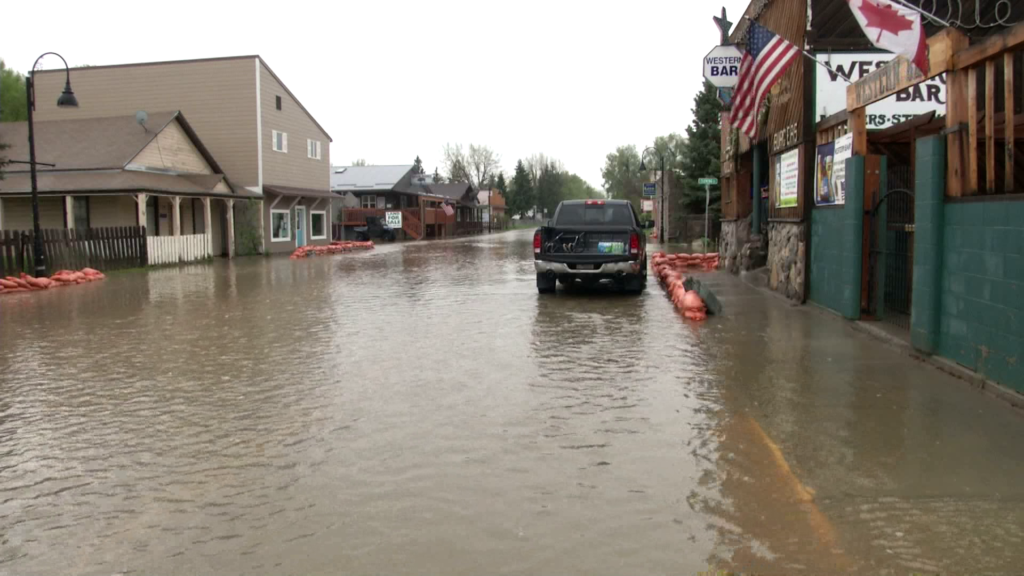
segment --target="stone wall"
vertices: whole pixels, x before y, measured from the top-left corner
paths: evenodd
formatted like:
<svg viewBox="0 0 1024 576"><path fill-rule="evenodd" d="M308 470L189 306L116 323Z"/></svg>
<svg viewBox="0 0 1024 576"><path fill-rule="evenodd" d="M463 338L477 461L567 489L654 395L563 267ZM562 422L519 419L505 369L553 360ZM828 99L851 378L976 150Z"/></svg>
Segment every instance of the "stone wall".
<svg viewBox="0 0 1024 576"><path fill-rule="evenodd" d="M805 225L800 223L769 222L769 246L768 259L769 283L770 288L795 301L802 302L804 298L805 260L806 241L805 232Z"/></svg>
<svg viewBox="0 0 1024 576"><path fill-rule="evenodd" d="M740 251L750 236L750 218L721 222L721 233L719 243L719 251L722 268L737 275L740 270Z"/></svg>

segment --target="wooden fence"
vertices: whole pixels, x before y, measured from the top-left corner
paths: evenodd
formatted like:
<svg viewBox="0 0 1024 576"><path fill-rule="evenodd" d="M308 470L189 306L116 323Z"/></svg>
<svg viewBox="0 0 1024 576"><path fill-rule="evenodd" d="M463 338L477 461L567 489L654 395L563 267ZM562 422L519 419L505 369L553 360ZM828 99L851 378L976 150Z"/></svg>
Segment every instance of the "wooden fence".
<svg viewBox="0 0 1024 576"><path fill-rule="evenodd" d="M160 265L199 261L212 257L212 250L211 237L206 234L191 234L193 235L170 236L149 237L147 244L148 264L153 265Z"/></svg>
<svg viewBox="0 0 1024 576"><path fill-rule="evenodd" d="M147 240L145 227L111 227L107 228L72 229L45 229L41 231L48 274L60 269L78 269L90 267L105 271L146 266L148 262L147 253ZM22 271L34 273L33 231L0 231L0 267L4 275L16 275Z"/></svg>

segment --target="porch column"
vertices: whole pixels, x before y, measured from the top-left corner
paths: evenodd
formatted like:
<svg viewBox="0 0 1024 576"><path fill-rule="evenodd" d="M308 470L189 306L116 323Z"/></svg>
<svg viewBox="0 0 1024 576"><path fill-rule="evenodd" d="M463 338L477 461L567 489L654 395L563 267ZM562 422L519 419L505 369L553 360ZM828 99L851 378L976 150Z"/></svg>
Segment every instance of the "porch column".
<svg viewBox="0 0 1024 576"><path fill-rule="evenodd" d="M65 208L64 212L65 218L65 228L70 230L74 228L74 198L71 196L64 196L65 204Z"/></svg>
<svg viewBox="0 0 1024 576"><path fill-rule="evenodd" d="M172 208L172 235L176 237L181 235L180 233L181 229L180 212L180 202L181 198L178 196L171 196Z"/></svg>
<svg viewBox="0 0 1024 576"><path fill-rule="evenodd" d="M136 195L137 209L137 214L138 226L143 227L147 227L147 194L141 193ZM147 231L147 236L153 232L151 231Z"/></svg>
<svg viewBox="0 0 1024 576"><path fill-rule="evenodd" d="M911 342L914 348L931 355L938 350L943 328L942 317L943 297L943 267L945 216L945 196L947 180L947 141L941 134L920 139L917 148L917 166L914 200L915 204L915 229L913 243L913 271L911 321ZM950 297L962 305L962 295L951 289Z"/></svg>
<svg viewBox="0 0 1024 576"><path fill-rule="evenodd" d="M420 232L421 240L426 238L426 220L425 216L426 212L426 208L422 198L418 198L419 209L420 215Z"/></svg>
<svg viewBox="0 0 1024 576"><path fill-rule="evenodd" d="M211 208L211 198L207 197L202 198L204 214L204 231L206 238L207 250L212 256L212 221L211 217L212 213Z"/></svg>
<svg viewBox="0 0 1024 576"><path fill-rule="evenodd" d="M264 206L264 201L259 199L258 203L260 227L260 254L264 254L266 245L265 232L265 224L266 222Z"/></svg>
<svg viewBox="0 0 1024 576"><path fill-rule="evenodd" d="M234 199L225 199L227 214L227 253L229 258L234 257L235 253L234 222L234 216L233 211Z"/></svg>

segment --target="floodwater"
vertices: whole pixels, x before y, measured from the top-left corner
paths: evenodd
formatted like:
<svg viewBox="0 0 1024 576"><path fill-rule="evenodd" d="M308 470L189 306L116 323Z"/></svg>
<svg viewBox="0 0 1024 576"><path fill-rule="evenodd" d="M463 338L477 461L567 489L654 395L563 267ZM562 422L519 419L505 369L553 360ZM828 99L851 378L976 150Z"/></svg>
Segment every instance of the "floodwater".
<svg viewBox="0 0 1024 576"><path fill-rule="evenodd" d="M604 293L536 294L529 231L466 239L382 246L373 252L305 260L249 259L170 269L112 274L106 282L0 299L0 573L5 574L548 574L678 574L713 569L766 573L1017 573L1024 564L1024 419L1011 409L810 307L795 307L720 273L708 275L727 311L698 326L678 317L656 283L641 297Z"/></svg>

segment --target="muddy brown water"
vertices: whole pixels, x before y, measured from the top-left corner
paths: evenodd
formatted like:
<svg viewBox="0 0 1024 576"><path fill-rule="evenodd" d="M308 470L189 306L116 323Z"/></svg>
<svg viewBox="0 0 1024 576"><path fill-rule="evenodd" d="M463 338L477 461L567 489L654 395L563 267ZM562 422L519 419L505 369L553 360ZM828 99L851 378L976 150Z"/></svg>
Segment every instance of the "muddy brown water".
<svg viewBox="0 0 1024 576"><path fill-rule="evenodd" d="M114 275L104 283L0 299L0 574L315 574L342 573L451 574L676 574L716 568L766 573L866 572L901 575L911 571L1015 573L1024 565L1024 479L1023 419L1009 408L809 307L795 308L723 274L707 274L727 312L698 326L682 320L654 282L640 298L597 291L539 297L535 290L529 231L451 241L382 246L371 253L303 260L254 259Z"/></svg>

